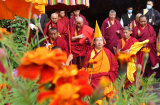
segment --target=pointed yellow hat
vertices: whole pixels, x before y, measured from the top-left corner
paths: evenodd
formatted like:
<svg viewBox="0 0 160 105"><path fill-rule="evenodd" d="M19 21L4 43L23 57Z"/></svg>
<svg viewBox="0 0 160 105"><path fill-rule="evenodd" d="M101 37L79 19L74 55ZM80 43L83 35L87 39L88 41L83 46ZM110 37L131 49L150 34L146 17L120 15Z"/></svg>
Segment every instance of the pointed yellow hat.
<svg viewBox="0 0 160 105"><path fill-rule="evenodd" d="M94 38L101 37L102 37L102 34L100 28L99 30L99 26L96 19L95 31L94 36Z"/></svg>

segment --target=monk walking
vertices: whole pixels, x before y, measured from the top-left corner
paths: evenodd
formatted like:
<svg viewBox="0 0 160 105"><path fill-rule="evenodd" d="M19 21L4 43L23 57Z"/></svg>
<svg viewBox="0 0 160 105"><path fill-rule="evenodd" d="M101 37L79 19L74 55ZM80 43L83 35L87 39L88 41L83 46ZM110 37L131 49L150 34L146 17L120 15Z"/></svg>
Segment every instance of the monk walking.
<svg viewBox="0 0 160 105"><path fill-rule="evenodd" d="M92 42L92 44L93 48L89 51L87 53L85 57L85 58L84 62L83 67L86 68L86 69L90 75L91 80L90 81L92 82L90 82L93 88L96 88L98 84L101 77L104 76L109 78L112 82L113 84L114 82L117 78L118 65L117 61L114 60L114 56L111 52L111 51L104 47L102 46L106 43L104 38L102 36L101 32L97 23L96 22L95 35L94 33L94 38ZM89 61L90 62L97 62L94 64L86 63ZM92 71L91 69L91 65L93 65Z"/></svg>
<svg viewBox="0 0 160 105"><path fill-rule="evenodd" d="M58 14L57 13L53 13L51 16L51 20L47 23L44 30L44 34L48 36L49 38L50 34L50 31L49 33L50 29L51 28L57 28L59 36L60 35L67 43L68 41L68 32L67 27L65 27L62 23L58 21Z"/></svg>
<svg viewBox="0 0 160 105"><path fill-rule="evenodd" d="M102 34L106 41L106 43L104 47L108 48L113 54L114 52L113 47L116 46L117 46L117 40L121 39L123 36L122 32L123 28L120 23L116 18L116 11L114 10L110 10L109 14L109 18L105 19L102 25L101 30Z"/></svg>
<svg viewBox="0 0 160 105"><path fill-rule="evenodd" d="M147 39L149 40L149 43L144 46L147 47L150 49L149 58L147 62L146 69L145 67L145 72L144 76L147 77L148 77L159 68L159 59L156 53L155 44L154 44L156 40L156 34L152 26L147 23L147 19L146 16L142 15L142 17L141 15L139 19L139 23L133 30L132 38L133 37L137 39L137 40L141 42Z"/></svg>
<svg viewBox="0 0 160 105"><path fill-rule="evenodd" d="M72 12L74 13L72 14L74 14L70 20L70 28L72 28L75 24L76 26L76 18L78 17L82 17L83 19L83 23L84 25L88 25L88 23L86 19L83 15L80 14L80 10L76 10Z"/></svg>
<svg viewBox="0 0 160 105"><path fill-rule="evenodd" d="M71 33L70 31L71 38L70 36L71 40L71 51L73 55L73 64L77 64L79 69L83 66L82 65L84 58L86 54L90 49L91 48L91 44L93 36L93 31L95 30L91 28L88 26L83 24L84 22L82 17L77 17L76 20L76 24L75 26L71 28Z"/></svg>

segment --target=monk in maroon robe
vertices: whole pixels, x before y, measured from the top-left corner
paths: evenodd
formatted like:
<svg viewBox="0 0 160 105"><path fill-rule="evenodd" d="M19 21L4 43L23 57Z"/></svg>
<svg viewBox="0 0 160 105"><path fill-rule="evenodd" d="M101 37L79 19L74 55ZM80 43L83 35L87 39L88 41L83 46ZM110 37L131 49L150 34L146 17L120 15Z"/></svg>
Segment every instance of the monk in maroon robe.
<svg viewBox="0 0 160 105"><path fill-rule="evenodd" d="M93 29L88 26L83 24L83 18L81 17L77 17L76 19L76 23L77 25L71 28L70 32L71 38L70 36L71 40L71 51L73 55L73 64L77 64L79 69L82 67L82 62L83 64L84 57L89 50L90 50L91 46L91 42L93 37L93 33L94 29Z"/></svg>
<svg viewBox="0 0 160 105"><path fill-rule="evenodd" d="M76 25L76 18L78 17L82 17L83 19L83 23L84 25L88 25L88 23L85 17L84 16L80 14L80 10L75 10L74 12L73 10L74 16L72 16L72 18L70 20L70 28L71 28Z"/></svg>
<svg viewBox="0 0 160 105"><path fill-rule="evenodd" d="M141 15L139 19L139 23L133 30L132 38L133 37L137 39L137 40L141 42L142 41L143 41L147 39L149 40L149 43L144 46L147 47L150 49L149 58L147 62L146 69L145 67L145 72L144 76L147 77L149 77L153 72L157 71L157 69L159 66L159 59L156 53L155 44L154 44L156 40L156 34L152 26L147 23L147 21L146 17L142 15L142 17Z"/></svg>
<svg viewBox="0 0 160 105"><path fill-rule="evenodd" d="M118 52L123 53L129 53L130 51L131 46L136 42L139 42L137 39L130 36L131 32L130 28L127 26L126 25L123 29L123 34L124 38L123 38L119 40L118 39L117 49L117 53L120 53ZM126 79L125 88L129 88L127 87L132 85L132 84L128 79L127 77ZM143 56L139 57L141 56L137 56L137 60L139 61L139 59L143 59ZM136 78L136 71L133 75L135 80L134 82L135 84ZM140 54L141 53L137 53L136 55ZM138 62L137 64L139 64Z"/></svg>
<svg viewBox="0 0 160 105"><path fill-rule="evenodd" d="M59 11L59 17L58 21L62 23L67 29L69 24L69 20L65 15L65 11Z"/></svg>
<svg viewBox="0 0 160 105"><path fill-rule="evenodd" d="M102 34L106 41L106 45L104 47L108 48L112 53L114 53L113 48L115 46L117 46L117 40L121 39L123 37L123 33L122 32L123 28L120 23L115 17L116 17L116 12L113 10L111 10L109 14L109 18L105 19L102 25L101 30Z"/></svg>
<svg viewBox="0 0 160 105"><path fill-rule="evenodd" d="M65 27L62 23L58 21L58 14L57 13L53 13L51 16L51 20L47 23L44 30L44 34L48 36L49 37L50 36L49 31L50 28L57 28L59 35L61 35L62 38L67 42L68 42L68 32L67 27Z"/></svg>
<svg viewBox="0 0 160 105"><path fill-rule="evenodd" d="M55 46L57 46L61 48L61 50L66 52L68 56L69 54L68 49L66 41L62 38L60 37L62 36L58 36L58 30L55 28L51 28L50 31L50 37L48 37L48 42L46 46L50 49L51 49Z"/></svg>
<svg viewBox="0 0 160 105"><path fill-rule="evenodd" d="M139 17L143 14L139 13L136 15L136 16L135 20L131 21L130 25L129 25L131 30L133 30L133 28L137 26L139 22Z"/></svg>

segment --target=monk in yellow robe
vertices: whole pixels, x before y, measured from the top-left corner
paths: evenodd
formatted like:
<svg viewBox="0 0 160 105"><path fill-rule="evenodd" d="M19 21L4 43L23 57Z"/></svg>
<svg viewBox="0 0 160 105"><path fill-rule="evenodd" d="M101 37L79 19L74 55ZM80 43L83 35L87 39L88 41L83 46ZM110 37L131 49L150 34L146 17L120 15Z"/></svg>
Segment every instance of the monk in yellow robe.
<svg viewBox="0 0 160 105"><path fill-rule="evenodd" d="M117 78L118 65L117 61L114 60L114 56L111 52L111 51L104 47L103 47L105 44L106 43L103 37L102 36L101 32L97 23L96 24L95 32L94 36L94 40L93 38L92 44L93 48L86 54L84 61L83 67L86 68L86 69L90 75L90 82L93 88L96 88L98 84L101 77L104 76L109 78L112 82L113 84L114 82Z"/></svg>

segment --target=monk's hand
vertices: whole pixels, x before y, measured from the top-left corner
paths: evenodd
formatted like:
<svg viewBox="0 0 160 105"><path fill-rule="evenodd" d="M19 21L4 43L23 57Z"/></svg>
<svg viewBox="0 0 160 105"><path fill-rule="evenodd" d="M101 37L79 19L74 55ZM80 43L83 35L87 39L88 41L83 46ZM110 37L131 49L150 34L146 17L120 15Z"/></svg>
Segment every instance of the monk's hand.
<svg viewBox="0 0 160 105"><path fill-rule="evenodd" d="M142 46L145 47L147 46L147 43L146 43Z"/></svg>
<svg viewBox="0 0 160 105"><path fill-rule="evenodd" d="M37 31L35 32L39 32L38 27L34 27L34 29Z"/></svg>
<svg viewBox="0 0 160 105"><path fill-rule="evenodd" d="M126 53L130 53L130 49L128 49L127 51L126 49Z"/></svg>
<svg viewBox="0 0 160 105"><path fill-rule="evenodd" d="M118 34L120 34L120 31L118 30L115 32Z"/></svg>
<svg viewBox="0 0 160 105"><path fill-rule="evenodd" d="M84 38L84 34L80 34L79 36L78 34L79 39Z"/></svg>

